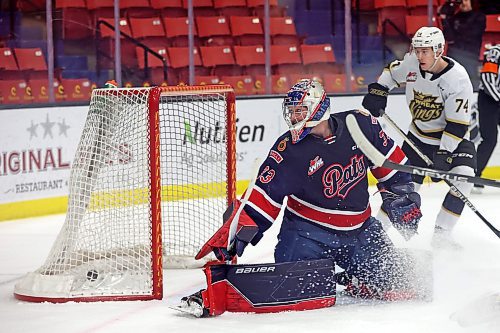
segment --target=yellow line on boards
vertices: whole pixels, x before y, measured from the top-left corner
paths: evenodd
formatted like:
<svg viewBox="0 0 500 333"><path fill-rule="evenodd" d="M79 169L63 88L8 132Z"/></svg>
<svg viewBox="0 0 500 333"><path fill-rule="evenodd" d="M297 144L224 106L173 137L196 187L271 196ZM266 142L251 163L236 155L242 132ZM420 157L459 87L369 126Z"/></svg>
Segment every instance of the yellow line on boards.
<svg viewBox="0 0 500 333"><path fill-rule="evenodd" d="M68 200L66 196L48 198L15 202L0 204L0 222L4 221L55 214L66 213ZM135 190L119 191L105 193L98 193L92 196L89 208L96 209L147 203L147 192L140 189ZM200 197L200 193L206 197L215 197L219 193L223 193L225 185L220 183L208 183L206 184L196 184L180 186L162 186L162 199L168 201L172 201ZM500 166L487 167L484 171L482 177L490 179L500 179ZM247 180L239 180L236 185L237 195L242 195L250 182ZM369 185L376 185L376 179L369 173Z"/></svg>

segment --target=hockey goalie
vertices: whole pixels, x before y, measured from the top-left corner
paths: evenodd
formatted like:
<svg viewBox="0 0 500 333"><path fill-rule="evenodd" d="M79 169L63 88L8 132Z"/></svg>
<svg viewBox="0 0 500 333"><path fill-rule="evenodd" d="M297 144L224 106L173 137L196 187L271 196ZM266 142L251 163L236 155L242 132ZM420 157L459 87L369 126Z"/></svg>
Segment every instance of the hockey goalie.
<svg viewBox="0 0 500 333"><path fill-rule="evenodd" d="M225 223L205 244L196 256L198 260L213 251L220 262L207 264L204 268L208 287L181 300L181 308L199 317L219 315L225 312L270 312L313 309L334 306L336 299L336 284L343 284L349 296L387 300L429 299L431 292L428 277L407 252L396 249L377 219L371 216L367 175L369 168L378 181L378 188L383 200L382 208L388 215L394 227L407 239L415 235L421 218L420 199L408 174L373 166L354 142L345 125L345 116L354 114L364 133L382 153L396 163L408 163L405 154L381 128L376 119L367 114L354 110L330 114L330 100L319 82L306 79L300 81L289 90L283 102L283 116L290 129L278 138L260 167L255 181L247 189L242 199L235 201L225 214ZM283 208L284 216L274 253L275 264L233 265L227 263L242 255L247 244L256 245L277 218ZM335 273L336 266L342 268L341 272Z"/></svg>

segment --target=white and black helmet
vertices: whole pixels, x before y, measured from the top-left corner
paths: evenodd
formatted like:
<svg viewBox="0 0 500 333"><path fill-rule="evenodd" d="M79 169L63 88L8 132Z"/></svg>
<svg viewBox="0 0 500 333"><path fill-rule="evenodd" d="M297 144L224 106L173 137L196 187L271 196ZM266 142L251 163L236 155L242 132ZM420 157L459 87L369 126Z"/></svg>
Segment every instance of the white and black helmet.
<svg viewBox="0 0 500 333"><path fill-rule="evenodd" d="M443 55L445 46L445 40L444 36L442 32L439 28L435 27L421 27L415 34L412 39L412 48L431 47L435 54L436 59Z"/></svg>

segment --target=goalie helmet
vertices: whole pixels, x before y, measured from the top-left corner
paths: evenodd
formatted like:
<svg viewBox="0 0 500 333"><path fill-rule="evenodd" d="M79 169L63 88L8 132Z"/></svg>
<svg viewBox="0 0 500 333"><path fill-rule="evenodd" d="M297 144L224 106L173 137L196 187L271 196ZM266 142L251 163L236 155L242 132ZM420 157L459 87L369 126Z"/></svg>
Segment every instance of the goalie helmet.
<svg viewBox="0 0 500 333"><path fill-rule="evenodd" d="M326 94L322 85L317 81L309 79L302 79L290 88L283 102L283 115L292 135L292 143L294 144L300 141L310 133L311 129L322 121L328 119L330 114L330 101Z"/></svg>
<svg viewBox="0 0 500 333"><path fill-rule="evenodd" d="M412 39L412 49L423 47L431 47L434 52L434 58L437 59L443 55L445 46L445 40L444 36L442 32L439 28L435 27L420 27L415 34Z"/></svg>

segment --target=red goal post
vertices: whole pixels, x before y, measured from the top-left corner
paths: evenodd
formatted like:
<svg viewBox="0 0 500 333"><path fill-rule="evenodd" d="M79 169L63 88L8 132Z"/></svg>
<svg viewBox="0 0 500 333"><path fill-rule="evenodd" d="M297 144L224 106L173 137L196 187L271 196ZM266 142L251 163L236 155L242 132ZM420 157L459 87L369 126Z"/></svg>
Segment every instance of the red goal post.
<svg viewBox="0 0 500 333"><path fill-rule="evenodd" d="M222 214L236 196L236 133L235 94L229 85L98 89L94 90L84 128L71 169L66 219L45 263L36 271L28 274L15 286L14 295L21 300L37 302L51 302L161 299L163 294L163 270L164 258L187 258L191 260L201 246L222 224Z"/></svg>

